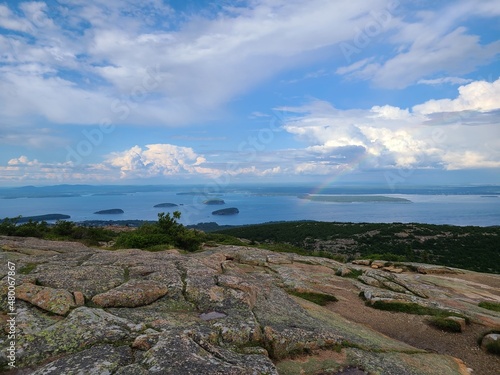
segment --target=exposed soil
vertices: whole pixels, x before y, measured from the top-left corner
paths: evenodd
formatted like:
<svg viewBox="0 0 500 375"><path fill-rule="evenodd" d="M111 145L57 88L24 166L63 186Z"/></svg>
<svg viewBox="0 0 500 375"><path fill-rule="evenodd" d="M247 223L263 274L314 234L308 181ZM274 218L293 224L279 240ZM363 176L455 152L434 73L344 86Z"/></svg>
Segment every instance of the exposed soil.
<svg viewBox="0 0 500 375"><path fill-rule="evenodd" d="M477 340L488 328L478 324L469 324L463 333L448 333L432 327L425 323L426 317L422 316L403 313L378 310L365 305L358 295L359 291L349 280L342 280L336 285L338 289L335 295L340 301L328 304L327 308L351 320L365 325L383 334L421 349L442 354L446 354L461 359L467 366L473 370L472 375L487 375L500 374L500 357L485 352L477 345Z"/></svg>

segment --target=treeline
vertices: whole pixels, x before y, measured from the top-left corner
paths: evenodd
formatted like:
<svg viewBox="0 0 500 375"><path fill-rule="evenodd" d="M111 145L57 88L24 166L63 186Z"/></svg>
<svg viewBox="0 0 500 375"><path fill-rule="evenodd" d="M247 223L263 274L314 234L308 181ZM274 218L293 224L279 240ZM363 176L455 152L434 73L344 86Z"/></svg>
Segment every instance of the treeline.
<svg viewBox="0 0 500 375"><path fill-rule="evenodd" d="M32 237L54 240L80 241L89 246L105 246L112 249L127 248L137 248L154 251L176 248L195 252L204 244L212 245L227 244L262 247L272 250L327 257L345 261L361 258L369 258L400 262L419 262L443 265L481 272L500 273L500 227L486 227L419 224L348 223L317 222L309 221L272 223L229 228L209 233L200 230L186 227L179 223L180 212L176 211L172 214L159 213L157 222L145 222L137 228L124 231L111 230L107 228L79 225L69 221L59 221L53 224L31 221L20 224L14 219L4 219L0 224L0 235ZM214 230L218 226L213 223L204 223L204 230Z"/></svg>
<svg viewBox="0 0 500 375"><path fill-rule="evenodd" d="M0 235L41 238L51 240L79 241L89 246L98 246L109 243L111 248L139 248L153 251L171 248L177 248L189 251L198 250L203 242L210 239L202 232L187 228L178 222L181 212L175 211L172 216L168 213L159 213L157 222L144 223L134 230L119 232L101 227L78 225L69 221L57 221L53 226L44 221L39 222L31 220L26 223L19 224L17 219L4 219L0 224Z"/></svg>
<svg viewBox="0 0 500 375"><path fill-rule="evenodd" d="M411 224L394 223L390 224L374 223L293 222L252 225L221 230L216 232L245 239L265 245L283 244L299 248L312 255L328 255L351 260L357 258L377 258L395 261L424 262L472 270L481 272L500 273L500 227L481 227L471 226L463 227L447 225Z"/></svg>

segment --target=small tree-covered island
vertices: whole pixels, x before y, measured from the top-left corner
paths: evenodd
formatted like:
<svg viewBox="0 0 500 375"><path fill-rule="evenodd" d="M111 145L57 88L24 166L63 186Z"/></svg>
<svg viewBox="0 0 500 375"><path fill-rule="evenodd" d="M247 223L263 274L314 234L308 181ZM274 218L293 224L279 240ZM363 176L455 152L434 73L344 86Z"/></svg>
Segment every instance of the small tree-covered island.
<svg viewBox="0 0 500 375"><path fill-rule="evenodd" d="M235 215L239 213L239 209L238 208L230 207L232 208L228 208L217 210L212 212L212 215L226 216L229 215Z"/></svg>
<svg viewBox="0 0 500 375"><path fill-rule="evenodd" d="M107 210L102 210L95 212L94 213L94 214L103 215L111 215L122 214L125 212L121 209L105 209Z"/></svg>

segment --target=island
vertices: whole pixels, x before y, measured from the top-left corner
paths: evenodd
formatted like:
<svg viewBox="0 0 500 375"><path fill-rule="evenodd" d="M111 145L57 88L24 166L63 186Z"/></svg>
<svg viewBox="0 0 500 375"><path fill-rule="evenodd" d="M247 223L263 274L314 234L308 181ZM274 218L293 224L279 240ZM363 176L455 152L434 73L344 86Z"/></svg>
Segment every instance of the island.
<svg viewBox="0 0 500 375"><path fill-rule="evenodd" d="M173 207L177 207L179 205L172 203L159 203L161 204L157 204L152 207L156 208Z"/></svg>
<svg viewBox="0 0 500 375"><path fill-rule="evenodd" d="M212 212L212 215L234 215L239 213L239 212L238 208L227 208L218 210Z"/></svg>
<svg viewBox="0 0 500 375"><path fill-rule="evenodd" d="M217 199L210 199L203 202L203 204L210 205L221 205L225 204L225 201L221 199L215 198Z"/></svg>
<svg viewBox="0 0 500 375"><path fill-rule="evenodd" d="M321 202L348 203L368 203L372 202L385 203L413 203L409 200L404 198L381 196L368 196L356 195L352 196L344 195L315 195L305 194L303 195L299 195L298 198Z"/></svg>
<svg viewBox="0 0 500 375"><path fill-rule="evenodd" d="M25 223L31 221L35 222L44 221L52 221L69 219L72 217L71 216L63 214L45 214L47 215L29 216L10 219L14 220L18 223Z"/></svg>
<svg viewBox="0 0 500 375"><path fill-rule="evenodd" d="M102 215L113 214L122 214L125 212L121 209L106 209L108 210L103 210L95 212L93 213L96 214Z"/></svg>

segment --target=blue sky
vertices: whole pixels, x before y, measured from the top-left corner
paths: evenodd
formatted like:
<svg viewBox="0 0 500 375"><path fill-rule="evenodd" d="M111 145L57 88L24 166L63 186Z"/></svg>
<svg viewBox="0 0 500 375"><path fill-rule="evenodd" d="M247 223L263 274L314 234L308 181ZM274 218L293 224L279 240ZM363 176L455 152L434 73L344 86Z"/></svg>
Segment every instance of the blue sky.
<svg viewBox="0 0 500 375"><path fill-rule="evenodd" d="M500 184L500 3L496 0L429 1L377 0L287 0L209 1L56 0L42 2L0 1L0 186L72 183L113 184L148 183L160 184L214 181L220 184L244 182L315 182L322 185L347 183L406 184Z"/></svg>

